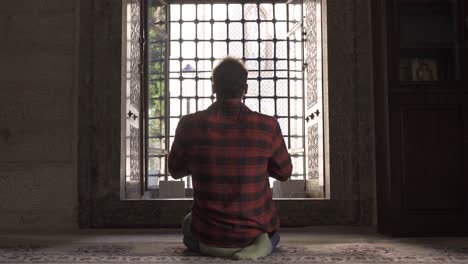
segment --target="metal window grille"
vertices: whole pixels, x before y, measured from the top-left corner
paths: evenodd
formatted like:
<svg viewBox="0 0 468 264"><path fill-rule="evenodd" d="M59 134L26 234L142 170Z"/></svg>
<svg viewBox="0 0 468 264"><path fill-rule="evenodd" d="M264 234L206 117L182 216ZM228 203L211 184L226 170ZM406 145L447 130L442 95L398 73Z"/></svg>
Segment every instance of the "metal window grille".
<svg viewBox="0 0 468 264"><path fill-rule="evenodd" d="M166 160L168 147L167 143L168 129L167 123L168 101L167 94L168 72L167 65L169 36L167 35L168 29L167 5L163 2L158 0L149 0L147 17L146 44L148 60L147 70L148 80L148 85L147 136L147 160L146 183L146 188L153 189L158 186L159 178L167 176Z"/></svg>
<svg viewBox="0 0 468 264"><path fill-rule="evenodd" d="M228 55L241 58L249 71L248 82L249 90L244 100L245 104L252 110L276 117L281 127L288 148L297 150L292 155L294 168L293 179L304 179L303 83L302 76L302 48L301 29L292 38L288 33L302 18L297 9L288 7L286 3L273 3L257 2L238 4L171 4L169 12L169 35L170 45L169 68L169 78L167 83L162 74L149 74L158 77L150 78L150 89L160 92L153 94L150 90L150 96L157 95L150 98L149 143L149 175L171 179L166 170L164 155L151 154L151 147L164 148L172 145L176 127L182 115L205 109L214 102L210 80L212 68L218 60ZM150 36L150 41L157 53L167 47L157 48L163 41L159 41ZM167 104L156 109L165 109L165 113L152 111L151 104ZM150 69L156 71L158 62L151 61ZM191 188L190 178L186 179L186 187ZM163 93L163 82L169 85ZM149 180L149 189L155 183Z"/></svg>

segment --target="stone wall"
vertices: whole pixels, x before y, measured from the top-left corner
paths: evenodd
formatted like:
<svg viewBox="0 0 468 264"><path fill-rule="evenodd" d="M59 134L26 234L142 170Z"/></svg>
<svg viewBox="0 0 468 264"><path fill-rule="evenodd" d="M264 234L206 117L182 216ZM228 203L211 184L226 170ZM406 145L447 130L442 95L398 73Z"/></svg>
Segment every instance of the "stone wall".
<svg viewBox="0 0 468 264"><path fill-rule="evenodd" d="M16 0L3 2L0 6L0 216L0 229L14 230L19 229L68 229L77 227L77 200L76 147L77 143L76 124L76 61L77 7L78 1L72 0Z"/></svg>
<svg viewBox="0 0 468 264"><path fill-rule="evenodd" d="M327 44L328 56L327 60L328 89L325 95L328 100L328 117L329 151L329 167L331 200L344 201L352 203L346 210L355 224L364 225L376 225L375 161L373 99L373 88L371 8L371 0L327 0Z"/></svg>
<svg viewBox="0 0 468 264"><path fill-rule="evenodd" d="M331 190L332 199L353 201L356 205L350 208L350 214L362 225L376 224L375 159L373 91L372 47L371 0L327 0L328 38L328 75L329 131Z"/></svg>

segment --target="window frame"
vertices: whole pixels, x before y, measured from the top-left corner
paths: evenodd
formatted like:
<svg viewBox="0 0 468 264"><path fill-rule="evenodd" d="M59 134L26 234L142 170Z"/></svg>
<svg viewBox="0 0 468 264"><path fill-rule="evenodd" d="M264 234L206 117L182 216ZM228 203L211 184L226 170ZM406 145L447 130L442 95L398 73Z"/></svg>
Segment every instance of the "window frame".
<svg viewBox="0 0 468 264"><path fill-rule="evenodd" d="M258 94L248 95L243 99L244 104L248 100L255 100L259 107L253 111L261 111L261 104L264 99L273 99L274 116L282 120L286 120L287 128L283 133L288 148L292 150L291 155L294 161L301 165L300 169L296 170L296 177L306 179L305 135L304 116L304 106L305 102L304 87L304 80L302 72L303 66L303 52L299 53L301 57L293 59L290 50L291 41L301 50L303 49L302 30L302 10L298 15L300 20L298 21L291 17L288 1L253 1L237 1L243 6L246 4L255 4L257 7L258 16L263 12L258 7L262 4L272 4L273 11L280 4L284 4L285 12L285 20L278 21L275 16L271 19L258 19L252 20L259 29L262 21L271 21L273 24L273 35L271 39L273 45L273 57L266 59L260 59L260 57L251 58L247 58L246 53L245 46L242 47L243 53L242 59L245 61L252 61L257 62L257 68L250 72L258 72L257 77L250 77L249 80L259 84L267 79L273 81L274 94L270 96L261 95L260 85L258 85ZM212 8L218 1L214 2L210 1L194 2L190 1L170 1L168 2L160 1L166 3L166 12L165 16L166 20L167 35L165 61L166 74L165 83L165 103L166 109L164 115L165 127L165 148L168 152L174 135L170 133L171 129L172 119L180 119L183 114L183 105L187 100L194 101L196 106L195 111L203 109L198 109L198 103L200 98L198 92L200 78L197 70L192 78L182 77L183 62L184 58L181 52L178 58L171 57L169 54L172 48L172 42L178 42L180 51L184 41L179 35L179 39L173 39L171 32L172 24L176 24L180 27L179 32L181 32L184 23L193 23L197 24L205 21L199 21L197 17L192 20L182 20L182 17L178 20L171 19L171 5L179 5L181 15L183 14L182 8L183 4L210 4ZM198 42L210 41L211 51L211 56L205 60L213 66L216 60L221 59L214 56L213 49L214 42L228 43L237 41L243 45L249 41L258 42L258 49L261 50L260 41L266 42L270 39L263 39L259 32L258 39L250 40L245 39L245 25L251 20L245 20L243 11L241 20L230 20L227 13L226 27L230 22L239 22L242 26L242 38L239 40L230 40L229 36L224 40L214 40L212 35L209 39L199 39L195 36L195 46L202 44ZM295 76L293 81L298 81L300 85L298 94L292 95L289 88L286 95L278 95L276 87L279 79L285 79L287 87L291 87L291 62L299 63L300 77ZM149 160L154 157L149 154L150 147L148 144L148 139L153 137L148 132L145 137L147 146L146 158L145 183L146 191L150 190L148 182L149 177L155 176L149 173L149 166L152 162ZM182 89L182 79L195 80L195 95L192 96L184 95ZM271 61L273 65L274 76L268 77L262 76L261 61ZM162 177L163 180L169 180L170 176L167 170L167 156L160 155L155 159L164 159L166 163L164 170L156 177ZM276 57L276 46L278 42L284 42L285 48L285 59ZM276 36L276 23L284 23L286 31L283 38L279 39ZM278 111L279 101L276 100L287 101L287 116L278 115ZM180 93L177 97L170 95L172 81L179 81ZM170 110L172 100L177 100L180 105L180 109L179 116L174 116ZM300 100L301 102L298 113L292 113L291 107L292 101ZM214 20L211 18L205 22L210 22L211 34L215 24L222 24L223 21ZM171 63L179 63L179 76L175 76L178 72L171 71ZM293 139L298 139L301 145L302 152L292 146ZM292 122L299 123L300 132L298 133L292 129ZM286 69L278 69L277 64L278 60L284 61ZM299 39L295 39L291 37L291 32L295 32L296 29L299 33ZM277 71L285 71L285 76L278 78L276 74ZM199 61L205 59L198 59L195 54L194 66L197 68ZM147 131L152 117L148 113L146 130ZM211 95L206 98L211 100L211 104L216 99ZM231 2L219 1L219 3L228 4L234 4ZM147 78L146 85L150 85L150 78ZM154 99L147 96L146 102ZM226 45L226 54L229 50L229 45ZM146 35L148 36L149 28L146 28ZM151 43L151 39L147 38L147 43ZM147 26L149 21L144 22ZM147 44L147 50L150 50ZM149 74L149 70L145 73Z"/></svg>

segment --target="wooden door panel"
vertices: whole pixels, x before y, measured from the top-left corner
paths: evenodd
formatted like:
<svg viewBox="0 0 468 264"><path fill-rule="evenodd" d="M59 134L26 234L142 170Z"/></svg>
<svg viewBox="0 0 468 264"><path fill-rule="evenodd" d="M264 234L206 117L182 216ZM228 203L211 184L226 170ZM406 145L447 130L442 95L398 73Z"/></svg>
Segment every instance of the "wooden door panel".
<svg viewBox="0 0 468 264"><path fill-rule="evenodd" d="M468 211L467 194L468 187L467 152L467 104L461 93L437 93L431 94L419 92L391 93L389 99L390 148L392 217L392 234L397 235L420 235L463 234L467 232Z"/></svg>
<svg viewBox="0 0 468 264"><path fill-rule="evenodd" d="M463 108L459 105L441 105L437 106L409 106L401 108L402 155L403 159L402 168L402 189L404 208L409 211L418 210L461 210L465 207L463 177L463 121Z"/></svg>
<svg viewBox="0 0 468 264"><path fill-rule="evenodd" d="M464 171L464 177L463 175L464 180L463 184L465 189L465 203L468 208L468 92L465 92L463 96L463 108L464 106L463 118L464 122L463 123L463 138L464 142L463 147L464 154L463 157L463 161L462 161L464 165L463 169ZM465 223L468 223L468 210L467 208L464 215Z"/></svg>

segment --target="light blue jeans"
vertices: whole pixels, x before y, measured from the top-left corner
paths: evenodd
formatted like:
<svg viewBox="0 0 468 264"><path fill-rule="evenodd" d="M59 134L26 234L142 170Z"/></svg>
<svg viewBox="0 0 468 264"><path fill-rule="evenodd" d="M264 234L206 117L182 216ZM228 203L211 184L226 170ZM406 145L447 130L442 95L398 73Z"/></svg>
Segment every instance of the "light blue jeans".
<svg viewBox="0 0 468 264"><path fill-rule="evenodd" d="M192 235L191 229L192 217L190 212L185 218L182 224L183 238L183 242L186 247L192 251L196 252L200 252L200 247L199 242L197 238ZM280 236L278 232L275 232L270 238L272 246L272 251L269 253L271 254L280 242Z"/></svg>

